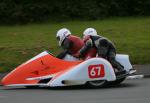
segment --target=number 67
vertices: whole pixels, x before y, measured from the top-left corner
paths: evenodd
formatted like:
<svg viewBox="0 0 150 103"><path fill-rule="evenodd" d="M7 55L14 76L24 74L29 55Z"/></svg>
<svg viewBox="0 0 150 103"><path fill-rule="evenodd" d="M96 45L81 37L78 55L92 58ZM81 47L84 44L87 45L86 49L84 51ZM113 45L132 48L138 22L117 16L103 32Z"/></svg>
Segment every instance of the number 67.
<svg viewBox="0 0 150 103"><path fill-rule="evenodd" d="M104 77L105 76L104 65L102 64L99 64L95 65L90 65L88 68L88 74L90 78L95 78Z"/></svg>

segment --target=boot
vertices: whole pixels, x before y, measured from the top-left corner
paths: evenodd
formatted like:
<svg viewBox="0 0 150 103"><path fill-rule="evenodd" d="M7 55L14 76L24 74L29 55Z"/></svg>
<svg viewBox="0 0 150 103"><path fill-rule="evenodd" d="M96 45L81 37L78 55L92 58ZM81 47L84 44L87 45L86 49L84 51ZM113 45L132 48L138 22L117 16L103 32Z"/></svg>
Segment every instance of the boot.
<svg viewBox="0 0 150 103"><path fill-rule="evenodd" d="M126 74L126 69L125 71L124 66L120 65L118 65L116 69L118 70L117 73L118 74Z"/></svg>

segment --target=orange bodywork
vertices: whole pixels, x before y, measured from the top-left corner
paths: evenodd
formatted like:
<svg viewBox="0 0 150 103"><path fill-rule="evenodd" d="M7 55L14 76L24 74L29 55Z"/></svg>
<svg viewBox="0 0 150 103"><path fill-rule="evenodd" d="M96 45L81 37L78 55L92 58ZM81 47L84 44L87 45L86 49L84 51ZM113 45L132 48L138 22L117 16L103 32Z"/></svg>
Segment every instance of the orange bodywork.
<svg viewBox="0 0 150 103"><path fill-rule="evenodd" d="M19 66L2 79L2 81L1 81L3 85L20 84L36 84L40 81L38 80L27 80L27 78L31 78L43 76L52 75L58 73L59 75L55 75L58 76L60 75L61 71L63 72L68 70L77 65L81 63L83 61L73 61L75 62L70 61L66 61L58 59L49 54L48 54L44 56L43 56L28 63L25 63ZM55 78L57 77L53 77Z"/></svg>

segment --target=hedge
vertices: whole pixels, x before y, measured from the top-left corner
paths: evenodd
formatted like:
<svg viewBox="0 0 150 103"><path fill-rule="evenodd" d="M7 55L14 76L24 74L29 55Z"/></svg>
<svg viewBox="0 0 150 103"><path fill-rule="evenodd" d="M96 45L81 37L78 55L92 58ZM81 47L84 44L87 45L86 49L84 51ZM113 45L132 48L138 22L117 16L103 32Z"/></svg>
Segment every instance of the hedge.
<svg viewBox="0 0 150 103"><path fill-rule="evenodd" d="M149 16L150 14L150 0L0 0L0 22L1 24L6 23L26 23L31 22L44 21L49 19L60 20L80 19L91 20L93 20L110 17L115 16Z"/></svg>

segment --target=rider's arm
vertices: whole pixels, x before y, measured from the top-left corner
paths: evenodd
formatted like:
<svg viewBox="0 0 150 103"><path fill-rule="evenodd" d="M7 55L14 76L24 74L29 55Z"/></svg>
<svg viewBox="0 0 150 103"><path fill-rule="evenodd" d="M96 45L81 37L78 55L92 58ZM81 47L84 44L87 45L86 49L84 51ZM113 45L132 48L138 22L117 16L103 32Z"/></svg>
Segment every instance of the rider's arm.
<svg viewBox="0 0 150 103"><path fill-rule="evenodd" d="M57 55L56 57L60 59L62 59L66 56L67 52L67 50L64 50L64 51Z"/></svg>
<svg viewBox="0 0 150 103"><path fill-rule="evenodd" d="M63 43L63 49L67 50L71 50L69 49L72 48L73 44L74 43L70 40L66 38L64 42Z"/></svg>
<svg viewBox="0 0 150 103"><path fill-rule="evenodd" d="M65 54L70 54L69 48L70 50L71 46L72 48L73 42L68 39L66 39L63 43L62 48L65 50L56 56L56 57L60 59L62 59L67 55Z"/></svg>
<svg viewBox="0 0 150 103"><path fill-rule="evenodd" d="M79 51L80 55L82 56L86 53L92 48L93 44L92 39L88 39L90 40L87 40L85 44Z"/></svg>

